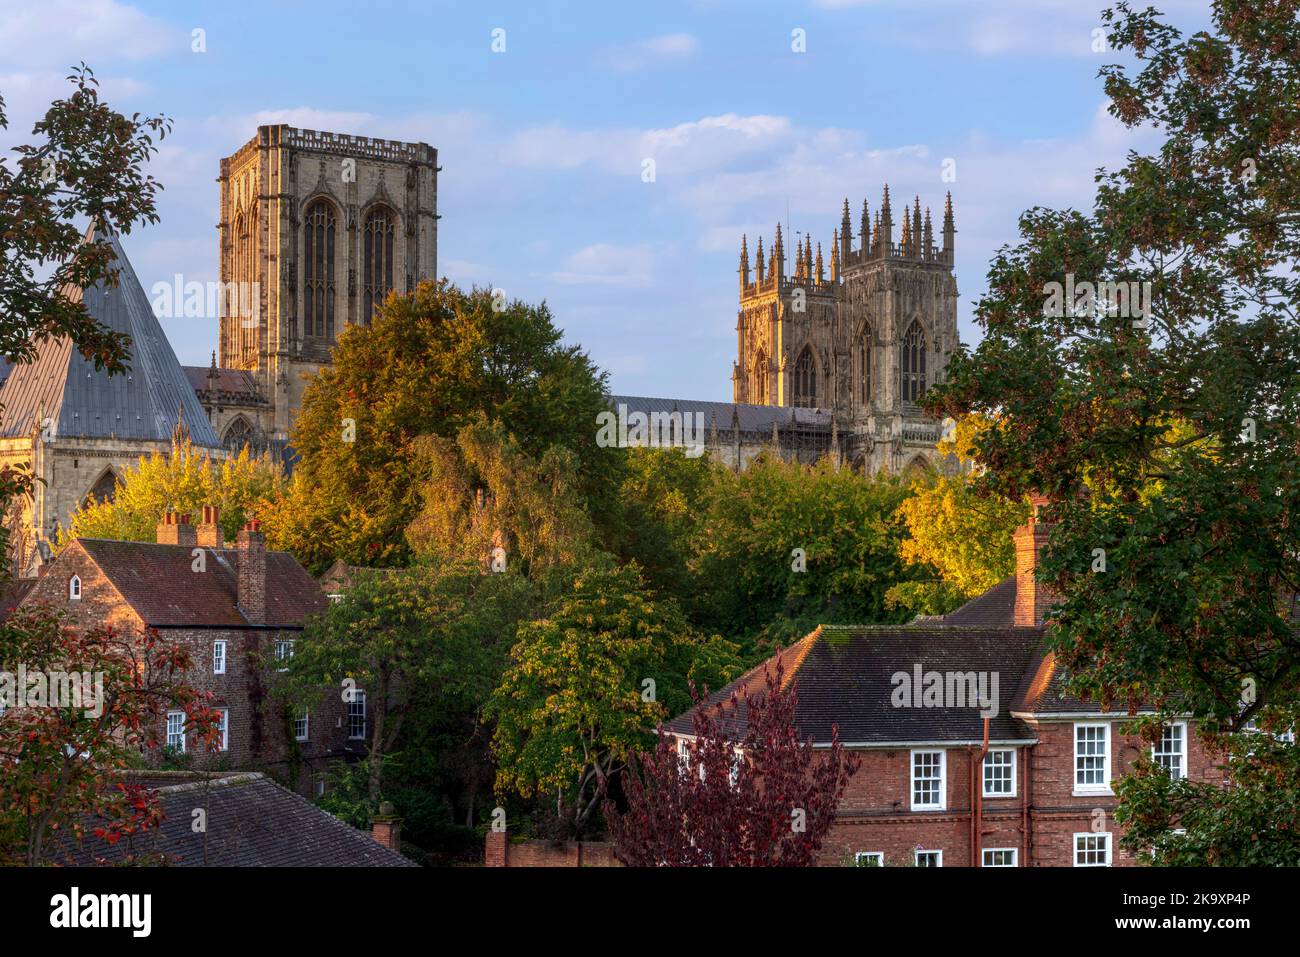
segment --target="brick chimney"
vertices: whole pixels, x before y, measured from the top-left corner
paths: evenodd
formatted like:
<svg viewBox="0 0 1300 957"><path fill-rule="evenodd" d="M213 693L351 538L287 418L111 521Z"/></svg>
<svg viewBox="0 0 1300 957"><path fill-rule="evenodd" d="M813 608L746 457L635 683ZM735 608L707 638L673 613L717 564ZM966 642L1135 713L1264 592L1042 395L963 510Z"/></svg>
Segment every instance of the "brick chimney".
<svg viewBox="0 0 1300 957"><path fill-rule="evenodd" d="M395 815L395 808L390 802L384 801L380 803L378 814L372 817L372 836L380 844L395 852L400 853L400 833L402 820Z"/></svg>
<svg viewBox="0 0 1300 957"><path fill-rule="evenodd" d="M239 609L250 624L266 625L266 556L265 539L260 530L260 522L254 520L249 522L238 532L236 542L237 555L236 559L238 576L237 597Z"/></svg>
<svg viewBox="0 0 1300 957"><path fill-rule="evenodd" d="M1015 531L1013 538L1016 556L1016 590L1013 622L1016 627L1033 627L1042 625L1044 613L1057 600L1050 588L1038 582L1036 575L1041 550L1049 538L1052 527L1052 523L1039 523L1038 518L1041 507L1049 503L1049 498L1034 494L1031 498L1032 511L1028 523Z"/></svg>
<svg viewBox="0 0 1300 957"><path fill-rule="evenodd" d="M179 545L193 547L197 545L196 529L192 526L189 513L178 515L174 510L169 508L164 513L161 520L156 527L156 540L158 544Z"/></svg>
<svg viewBox="0 0 1300 957"><path fill-rule="evenodd" d="M219 523L219 511L217 507L205 504L202 508L202 519L196 530L198 545L205 548L222 549L224 545L222 528Z"/></svg>

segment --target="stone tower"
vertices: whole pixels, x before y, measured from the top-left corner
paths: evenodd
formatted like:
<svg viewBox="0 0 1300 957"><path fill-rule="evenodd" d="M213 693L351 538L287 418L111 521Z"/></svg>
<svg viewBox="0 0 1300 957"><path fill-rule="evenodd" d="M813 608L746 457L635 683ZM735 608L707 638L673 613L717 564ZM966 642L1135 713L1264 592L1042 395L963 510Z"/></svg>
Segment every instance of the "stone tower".
<svg viewBox="0 0 1300 957"><path fill-rule="evenodd" d="M946 202L939 247L935 239L929 208L922 213L919 196L912 208L902 207L900 241L894 242L894 213L887 185L874 221L864 200L854 244L850 207L846 198L840 227L832 233L828 266L822 247L807 236L789 252L779 223L767 254L760 236L752 269L747 237L742 237L739 272L738 357L732 373L734 402L820 409L831 413L837 431L844 436L850 463L869 472L938 465L939 424L922 414L918 403L928 387L942 380L948 357L958 344L956 309L958 291L953 271L955 231L950 193Z"/></svg>
<svg viewBox="0 0 1300 957"><path fill-rule="evenodd" d="M231 156L220 160L220 276L223 288L219 349L221 368L250 372L269 407L259 423L272 438L284 440L310 377L329 361L331 348L348 324L366 324L389 291L408 292L422 279L437 277L437 151L426 145L275 126L259 126L256 136Z"/></svg>

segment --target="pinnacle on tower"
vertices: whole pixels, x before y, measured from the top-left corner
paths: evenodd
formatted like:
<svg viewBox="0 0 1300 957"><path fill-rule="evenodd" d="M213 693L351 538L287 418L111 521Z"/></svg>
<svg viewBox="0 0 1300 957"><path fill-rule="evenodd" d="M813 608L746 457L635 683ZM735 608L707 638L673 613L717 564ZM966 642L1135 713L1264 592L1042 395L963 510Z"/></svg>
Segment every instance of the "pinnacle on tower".
<svg viewBox="0 0 1300 957"><path fill-rule="evenodd" d="M805 277L811 277L813 269L812 244L810 233L805 236L804 259L804 271Z"/></svg>
<svg viewBox="0 0 1300 957"><path fill-rule="evenodd" d="M740 255L740 279L742 292L749 285L750 279L750 271L749 256L747 248L747 236L742 233L742 245Z"/></svg>
<svg viewBox="0 0 1300 957"><path fill-rule="evenodd" d="M933 247L933 236L930 207L926 206L923 231L922 258L931 259L931 251Z"/></svg>
<svg viewBox="0 0 1300 957"><path fill-rule="evenodd" d="M902 254L905 258L912 255L912 241L911 218L906 213L903 217L902 228L900 243Z"/></svg>
<svg viewBox="0 0 1300 957"><path fill-rule="evenodd" d="M761 235L758 240L755 264L756 270L756 278L759 283L763 283L765 271L765 262L763 250L763 241Z"/></svg>
<svg viewBox="0 0 1300 957"><path fill-rule="evenodd" d="M861 216L861 230L863 258L869 258L873 247L873 243L868 205L868 202L864 197Z"/></svg>
<svg viewBox="0 0 1300 957"><path fill-rule="evenodd" d="M943 228L943 251L950 263L954 250L954 242L955 228L951 192L949 191L946 198Z"/></svg>
<svg viewBox="0 0 1300 957"><path fill-rule="evenodd" d="M772 248L771 274L779 277L784 277L785 270L784 255L784 247L780 224L779 221L776 226L776 233Z"/></svg>
<svg viewBox="0 0 1300 957"><path fill-rule="evenodd" d="M889 188L886 183L883 191L882 210L880 218L881 242L881 248L879 254L881 258L889 258L892 254L892 206L890 201Z"/></svg>
<svg viewBox="0 0 1300 957"><path fill-rule="evenodd" d="M844 201L841 226L839 233L840 241L842 245L841 256L847 266L848 257L851 252L851 228L849 202L846 196Z"/></svg>
<svg viewBox="0 0 1300 957"><path fill-rule="evenodd" d="M831 256L830 261L831 279L832 283L838 282L840 275L840 261L839 257L840 235L838 231L834 231L831 247Z"/></svg>
<svg viewBox="0 0 1300 957"><path fill-rule="evenodd" d="M820 284L825 281L823 260L820 242L817 245L815 265L815 275L817 283Z"/></svg>
<svg viewBox="0 0 1300 957"><path fill-rule="evenodd" d="M916 256L923 254L918 252L917 247L920 243L922 230L921 211L919 195L916 195L914 203L914 210L912 216L913 221L912 225L913 255Z"/></svg>

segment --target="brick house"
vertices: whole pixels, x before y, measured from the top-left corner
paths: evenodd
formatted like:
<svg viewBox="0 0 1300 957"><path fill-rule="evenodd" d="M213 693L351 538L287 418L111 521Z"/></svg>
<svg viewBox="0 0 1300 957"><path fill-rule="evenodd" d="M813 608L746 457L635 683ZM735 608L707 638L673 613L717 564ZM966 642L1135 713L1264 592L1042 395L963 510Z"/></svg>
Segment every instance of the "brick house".
<svg viewBox="0 0 1300 957"><path fill-rule="evenodd" d="M41 602L65 613L73 628L109 624L125 632L155 629L163 638L188 644L194 666L188 678L197 689L212 693L211 706L223 712L225 748L219 754L197 753L194 738L185 732L183 711L168 712L166 734L167 749L198 768L264 769L306 794L323 794L323 773L331 760L363 756L367 717L365 695L348 704L340 695L324 694L319 706L297 713L281 712L272 693L279 667L276 663L290 656L308 617L326 609L329 600L311 575L287 552L269 551L256 521L240 530L233 548L225 547L217 509L205 506L200 524L192 525L188 514L166 513L157 527L156 543L82 538L70 542L22 597L23 606Z"/></svg>
<svg viewBox="0 0 1300 957"><path fill-rule="evenodd" d="M1043 613L1052 599L1035 579L1036 558L1049 529L1032 519L1015 533L1017 574L946 616L920 619L906 626L822 626L783 653L784 683L797 682L799 730L819 747L829 746L833 724L845 748L861 755L861 768L851 780L819 857L824 866L860 861L888 866L1110 866L1136 863L1118 842L1121 831L1112 816L1117 801L1110 786L1145 751L1176 774L1198 781L1223 781L1223 775L1187 720L1171 721L1155 748L1130 733L1129 717L1067 695L1054 655L1043 649ZM775 657L709 698L709 705L728 702L733 690L741 691L739 708L725 718L726 727L744 733L743 687L756 692L765 687L765 667L775 671ZM693 734L691 710L666 726L682 746Z"/></svg>

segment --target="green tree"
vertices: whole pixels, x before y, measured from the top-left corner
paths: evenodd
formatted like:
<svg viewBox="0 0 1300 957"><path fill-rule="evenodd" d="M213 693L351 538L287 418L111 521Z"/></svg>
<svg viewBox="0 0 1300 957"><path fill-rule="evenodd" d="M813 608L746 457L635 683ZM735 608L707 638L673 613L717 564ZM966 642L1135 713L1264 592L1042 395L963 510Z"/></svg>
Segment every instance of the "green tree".
<svg viewBox="0 0 1300 957"><path fill-rule="evenodd" d="M363 574L323 615L309 622L290 662L284 694L298 706L318 699L323 686L328 694L367 693L369 773L367 794L376 807L383 788L386 762L395 755L407 719L421 712L426 723L474 710L487 698L500 671L505 635L513 634L515 619L528 611L528 583L518 576L485 574L475 563L462 563L437 568L422 566Z"/></svg>
<svg viewBox="0 0 1300 957"><path fill-rule="evenodd" d="M411 295L389 297L370 327L350 326L339 339L331 362L308 385L292 437L300 458L289 493L266 521L271 540L293 551L313 567L323 567L336 557L361 565L402 565L410 558L405 531L424 506L423 489L429 474L423 436L455 437L481 414L505 424L524 452L539 462L553 445L572 454L572 483L603 536L612 536L618 522L619 450L599 448L594 441L596 414L606 408L604 377L577 346L564 345L547 307L495 299L489 290L462 291L444 282L422 282Z"/></svg>
<svg viewBox="0 0 1300 957"><path fill-rule="evenodd" d="M142 541L155 541L156 526L167 507L196 516L204 504L218 506L224 537L231 542L245 522L260 515L281 495L285 483L281 467L268 456L252 457L246 447L235 457L213 462L208 453L186 442L165 455L157 452L126 469L119 478L112 501L89 501L80 506L70 518L68 529L60 532L59 547L78 537Z"/></svg>
<svg viewBox="0 0 1300 957"><path fill-rule="evenodd" d="M768 650L767 645L785 643L821 622L887 622L907 619L912 611L887 607L886 592L896 582L920 576L904 567L899 553L904 528L894 514L909 491L901 481L884 477L866 477L825 460L813 467L763 455L739 474L717 469L706 503L706 516L696 533L690 566L694 577L689 609L700 626L734 638L757 656Z"/></svg>
<svg viewBox="0 0 1300 957"><path fill-rule="evenodd" d="M485 711L494 724L493 750L497 761L497 790L528 798L555 795L557 817L565 819L574 833L582 833L599 807L602 787L622 770L631 750L649 745L654 727L666 714L680 712L689 704L688 675L698 645L675 601L651 598L635 563L618 568L606 566L582 570L569 593L555 602L544 618L521 625L508 668Z"/></svg>
<svg viewBox="0 0 1300 957"><path fill-rule="evenodd" d="M973 444L978 433L989 426L988 421L969 416L957 423L952 436L938 443L939 451L952 454L961 467L952 474L927 474L913 479L910 496L903 500L898 511L908 534L901 544L901 554L905 564L935 571L933 578L901 583L888 590L888 603L930 614L943 614L992 587L1014 572L1015 555L1012 534L1028 518L1028 506L979 492L969 469L973 459Z"/></svg>
<svg viewBox="0 0 1300 957"><path fill-rule="evenodd" d="M1151 9L1136 13L1124 2L1105 12L1111 48L1133 54L1135 66L1103 69L1110 112L1125 124L1154 126L1164 137L1151 155L1132 153L1122 170L1101 173L1093 213L1032 209L1021 218L1021 242L996 256L976 315L986 334L974 352L956 354L945 382L926 397L930 411L954 416L974 411L996 421L975 443L985 488L1013 499L1038 491L1056 500L1047 517L1058 520L1040 574L1064 599L1054 612L1053 643L1078 692L1107 703L1139 701L1195 715L1203 732L1235 734L1265 710L1285 728L1300 718L1300 642L1294 625L1300 554L1294 518L1300 499L1300 335L1296 262L1300 249L1300 43L1292 5L1217 0L1211 29L1186 37ZM1262 783L1295 770L1264 749L1235 749L1234 787L1256 792L1224 801L1205 788L1146 789L1143 798L1164 796L1203 827L1197 843L1232 846L1236 825L1215 812L1285 797ZM1134 283L1124 303L1113 288L1080 283ZM1279 841L1300 842L1293 829L1274 835Z"/></svg>

